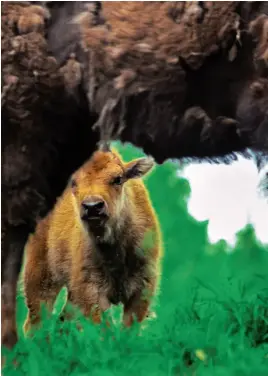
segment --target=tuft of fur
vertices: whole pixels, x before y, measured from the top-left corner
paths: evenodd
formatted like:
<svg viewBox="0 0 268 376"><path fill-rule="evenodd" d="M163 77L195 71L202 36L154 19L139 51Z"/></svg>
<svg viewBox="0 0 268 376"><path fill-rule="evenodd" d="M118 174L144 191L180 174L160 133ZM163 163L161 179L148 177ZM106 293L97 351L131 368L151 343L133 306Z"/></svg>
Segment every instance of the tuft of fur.
<svg viewBox="0 0 268 376"><path fill-rule="evenodd" d="M259 16L254 20L250 22L249 28L250 32L254 39L257 43L257 48L255 49L254 58L256 67L262 76L268 76L268 13L268 6L267 8L267 13Z"/></svg>
<svg viewBox="0 0 268 376"><path fill-rule="evenodd" d="M152 168L153 162L146 158L124 163L118 153L111 151L97 151L88 162L77 171L72 179L72 186L68 186L50 214L37 225L36 233L31 236L26 247L26 261L24 279L24 288L28 310L28 314L24 327L25 333L40 322L40 302L45 303L51 309L58 292L65 285L68 290L68 300L80 308L85 315L92 315L93 322L100 323L102 313L112 304L123 303L124 309L123 321L126 326L132 325L134 314L139 322L143 321L149 313L150 304L158 285L162 252L160 228L147 191L140 178ZM96 225L83 221L80 216L80 209L83 199L91 196L102 197L107 203L110 216L106 223ZM124 181L123 186L112 186L110 180L121 173Z"/></svg>

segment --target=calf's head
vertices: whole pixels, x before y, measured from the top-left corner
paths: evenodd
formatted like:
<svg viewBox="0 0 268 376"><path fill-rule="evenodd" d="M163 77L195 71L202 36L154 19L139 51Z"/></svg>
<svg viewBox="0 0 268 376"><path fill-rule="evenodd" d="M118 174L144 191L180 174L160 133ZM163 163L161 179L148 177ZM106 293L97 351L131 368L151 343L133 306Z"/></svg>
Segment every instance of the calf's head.
<svg viewBox="0 0 268 376"><path fill-rule="evenodd" d="M126 193L126 184L131 179L140 178L152 169L154 163L153 159L149 157L141 158L125 163L115 151L106 151L98 150L93 155L90 160L83 165L72 177L70 183L75 205L82 221L91 227L104 225L108 220L117 220L121 215L125 203Z"/></svg>

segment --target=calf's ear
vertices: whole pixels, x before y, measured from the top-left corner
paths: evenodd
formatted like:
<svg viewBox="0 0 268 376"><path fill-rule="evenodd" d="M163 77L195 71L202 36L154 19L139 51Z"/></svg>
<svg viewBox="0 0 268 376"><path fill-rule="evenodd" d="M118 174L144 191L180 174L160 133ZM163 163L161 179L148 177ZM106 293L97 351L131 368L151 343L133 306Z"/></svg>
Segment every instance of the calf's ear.
<svg viewBox="0 0 268 376"><path fill-rule="evenodd" d="M152 169L154 165L154 161L153 158L149 157L143 157L145 158L140 158L127 163L126 162L125 169L125 178L127 179L136 178L140 178L146 174Z"/></svg>

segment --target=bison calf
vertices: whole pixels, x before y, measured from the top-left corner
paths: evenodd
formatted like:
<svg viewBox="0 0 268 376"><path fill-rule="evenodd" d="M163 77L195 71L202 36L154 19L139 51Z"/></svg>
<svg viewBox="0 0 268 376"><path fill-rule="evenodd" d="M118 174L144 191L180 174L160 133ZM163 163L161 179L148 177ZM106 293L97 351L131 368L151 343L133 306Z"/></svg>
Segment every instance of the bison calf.
<svg viewBox="0 0 268 376"><path fill-rule="evenodd" d="M124 307L123 323L130 327L135 316L139 323L147 316L152 298L156 292L160 270L161 250L161 236L158 222L146 189L141 179L154 165L152 158L139 158L126 164L114 150L98 150L72 177L68 186L52 212L38 224L35 234L30 237L26 249L26 263L24 277L26 300L28 308L28 315L24 325L25 332L40 321L40 303L45 303L48 309L52 308L55 299L62 286L68 286L68 301L80 308L84 315L92 317L93 322L97 323L101 322L101 314L112 304L122 303Z"/></svg>

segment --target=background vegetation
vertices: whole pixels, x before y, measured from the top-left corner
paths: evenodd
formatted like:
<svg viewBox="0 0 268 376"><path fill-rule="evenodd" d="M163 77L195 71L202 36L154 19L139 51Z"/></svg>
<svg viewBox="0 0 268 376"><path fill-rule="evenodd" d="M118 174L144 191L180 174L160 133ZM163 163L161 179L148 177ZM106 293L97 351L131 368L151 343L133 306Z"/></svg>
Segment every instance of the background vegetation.
<svg viewBox="0 0 268 376"><path fill-rule="evenodd" d="M226 243L222 241L215 245L210 245L207 236L207 222L197 222L187 213L187 199L190 193L190 187L186 180L177 178L175 165L167 161L165 164L156 168L146 180L153 204L159 216L164 238L165 253L160 295L155 303L156 318L150 320L142 330L137 326L129 330L121 330L116 322L110 330L103 333L98 327L94 327L78 314L76 320L83 323L83 331L78 331L74 322L60 324L57 319L66 291L62 291L56 303L53 317L44 321L42 329L38 330L33 339L24 339L21 329L26 313L23 295L20 288L18 294L18 322L21 338L15 349L11 353L7 352L7 364L3 375L52 376L68 375L77 376L151 376L187 375L240 376L268 376L268 252L255 238L254 229L249 226L238 234L238 240L233 253L228 253ZM130 146L117 145L126 160L142 155L140 151ZM115 319L119 319L121 307L114 307L113 312ZM45 338L50 334L50 342ZM16 365L11 361L16 357Z"/></svg>

